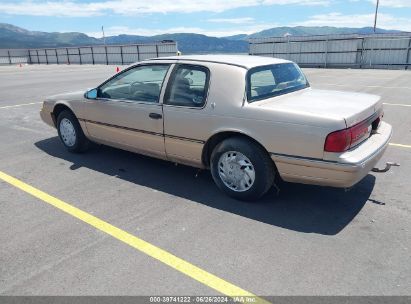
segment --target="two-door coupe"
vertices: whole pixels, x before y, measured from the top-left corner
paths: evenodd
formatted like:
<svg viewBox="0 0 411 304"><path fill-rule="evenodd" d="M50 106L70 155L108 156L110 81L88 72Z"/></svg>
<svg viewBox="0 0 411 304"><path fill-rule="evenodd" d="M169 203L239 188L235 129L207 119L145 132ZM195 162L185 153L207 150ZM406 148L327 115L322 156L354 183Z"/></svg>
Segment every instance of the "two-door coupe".
<svg viewBox="0 0 411 304"><path fill-rule="evenodd" d="M200 168L209 168L218 187L232 197L244 200L258 199L271 188L276 173L285 181L348 188L364 178L384 153L392 134L392 127L381 120L383 115L382 104L378 96L366 94L312 89L298 65L286 60L253 56L204 55L200 56L180 56L152 59L137 63L117 74L92 90L63 94L50 97L45 100L41 112L42 119L48 124L56 128L63 143L69 151L76 152L85 151L90 141Z"/></svg>

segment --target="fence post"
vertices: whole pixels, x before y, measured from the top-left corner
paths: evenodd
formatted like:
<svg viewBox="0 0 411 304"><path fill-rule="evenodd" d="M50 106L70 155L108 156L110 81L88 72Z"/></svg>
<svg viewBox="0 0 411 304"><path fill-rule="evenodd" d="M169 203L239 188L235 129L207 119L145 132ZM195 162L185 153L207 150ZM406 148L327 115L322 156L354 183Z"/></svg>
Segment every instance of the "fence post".
<svg viewBox="0 0 411 304"><path fill-rule="evenodd" d="M45 51L46 61L47 66L49 64L48 59L47 49L43 50Z"/></svg>
<svg viewBox="0 0 411 304"><path fill-rule="evenodd" d="M32 50L28 49L28 56L29 62L27 63L32 64L31 51Z"/></svg>
<svg viewBox="0 0 411 304"><path fill-rule="evenodd" d="M159 57L158 44L156 44L156 57L158 58Z"/></svg>
<svg viewBox="0 0 411 304"><path fill-rule="evenodd" d="M365 63L364 58L364 42L365 38L363 37L361 38L359 39L361 39L361 43L360 58L359 67L362 68L362 64Z"/></svg>
<svg viewBox="0 0 411 304"><path fill-rule="evenodd" d="M327 68L327 64L328 48L328 37L325 42L325 57L324 68Z"/></svg>
<svg viewBox="0 0 411 304"><path fill-rule="evenodd" d="M107 46L105 46L105 50L106 60L106 65L108 65L109 64L108 59Z"/></svg>
<svg viewBox="0 0 411 304"><path fill-rule="evenodd" d="M272 50L271 54L274 59L275 55L275 42L273 42L272 45ZM251 48L251 44L250 44L249 48Z"/></svg>
<svg viewBox="0 0 411 304"><path fill-rule="evenodd" d="M289 37L291 36L287 36L287 59L290 60L290 39Z"/></svg>
<svg viewBox="0 0 411 304"><path fill-rule="evenodd" d="M10 50L7 51L8 55L8 59L10 66L12 64L11 59Z"/></svg>
<svg viewBox="0 0 411 304"><path fill-rule="evenodd" d="M405 70L409 70L408 69L410 62L409 63L410 58L411 42L411 38L410 36L409 41L408 47L406 60L405 65L406 63L405 67Z"/></svg>
<svg viewBox="0 0 411 304"><path fill-rule="evenodd" d="M80 48L78 48L79 61L80 65L82 65L82 61L81 57Z"/></svg>
<svg viewBox="0 0 411 304"><path fill-rule="evenodd" d="M69 55L68 48L66 48L67 60L67 62L70 66L71 62L70 64L70 59Z"/></svg>
<svg viewBox="0 0 411 304"><path fill-rule="evenodd" d="M59 64L59 60L57 50L57 48L55 48L56 61L58 65Z"/></svg>
<svg viewBox="0 0 411 304"><path fill-rule="evenodd" d="M120 46L121 61L121 64L124 65L123 54L123 46Z"/></svg>
<svg viewBox="0 0 411 304"><path fill-rule="evenodd" d="M36 52L38 64L40 64L39 53L38 54L38 49L36 49Z"/></svg>
<svg viewBox="0 0 411 304"><path fill-rule="evenodd" d="M372 67L372 62L373 50L373 46L372 46L370 50L370 61L369 66ZM373 45L372 43L370 44Z"/></svg>
<svg viewBox="0 0 411 304"><path fill-rule="evenodd" d="M139 45L135 45L137 46L137 61L140 61L140 54L139 49Z"/></svg>
<svg viewBox="0 0 411 304"><path fill-rule="evenodd" d="M91 51L92 59L92 64L95 65L94 53L93 46L90 47Z"/></svg>

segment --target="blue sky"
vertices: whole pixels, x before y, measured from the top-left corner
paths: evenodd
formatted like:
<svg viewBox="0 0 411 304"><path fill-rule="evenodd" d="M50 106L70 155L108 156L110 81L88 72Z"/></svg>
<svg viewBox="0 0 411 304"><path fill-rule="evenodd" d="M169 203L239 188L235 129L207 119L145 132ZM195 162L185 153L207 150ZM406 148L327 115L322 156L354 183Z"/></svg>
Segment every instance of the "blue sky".
<svg viewBox="0 0 411 304"><path fill-rule="evenodd" d="M88 0L84 1L72 0L59 1L51 0L32 0L26 1L0 0L0 22L9 23L31 30L68 32L73 31L83 32L92 36L101 37L101 26L104 25L106 36L121 34L152 35L163 33L188 32L200 33L212 36L225 36L243 33L248 34L276 26L294 26L298 25L313 26L335 26L356 27L373 26L375 0L239 0L235 1L213 0L106 0ZM379 20L378 26L382 28L404 30L411 31L411 0L380 0Z"/></svg>

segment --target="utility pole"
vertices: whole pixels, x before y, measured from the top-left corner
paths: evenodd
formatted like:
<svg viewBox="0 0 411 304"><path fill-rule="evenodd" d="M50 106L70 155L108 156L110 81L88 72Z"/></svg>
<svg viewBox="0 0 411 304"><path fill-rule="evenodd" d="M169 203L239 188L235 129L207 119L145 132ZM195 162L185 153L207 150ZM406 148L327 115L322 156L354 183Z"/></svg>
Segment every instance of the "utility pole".
<svg viewBox="0 0 411 304"><path fill-rule="evenodd" d="M374 26L373 30L374 28L374 33L376 33L377 17L378 14L379 0L377 0L376 3L375 17L374 22Z"/></svg>
<svg viewBox="0 0 411 304"><path fill-rule="evenodd" d="M105 33L104 32L104 28L102 25L103 42L105 46L106 44Z"/></svg>

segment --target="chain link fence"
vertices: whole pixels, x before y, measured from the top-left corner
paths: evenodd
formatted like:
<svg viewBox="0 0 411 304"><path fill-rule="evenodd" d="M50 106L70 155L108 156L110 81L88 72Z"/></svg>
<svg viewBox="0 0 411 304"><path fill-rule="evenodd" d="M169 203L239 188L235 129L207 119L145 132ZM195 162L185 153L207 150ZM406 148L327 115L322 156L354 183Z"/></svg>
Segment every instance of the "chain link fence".
<svg viewBox="0 0 411 304"><path fill-rule="evenodd" d="M255 55L273 57L291 60L304 67L339 67L362 68L411 69L411 33L402 33L400 34L349 35L304 36L296 37L290 36L284 37L268 38L250 39L249 44L249 55Z"/></svg>
<svg viewBox="0 0 411 304"><path fill-rule="evenodd" d="M160 57L176 55L178 51L176 42L161 42L157 43L118 45L103 45L61 48L21 49L0 49L0 64L89 64L126 65L146 59Z"/></svg>

